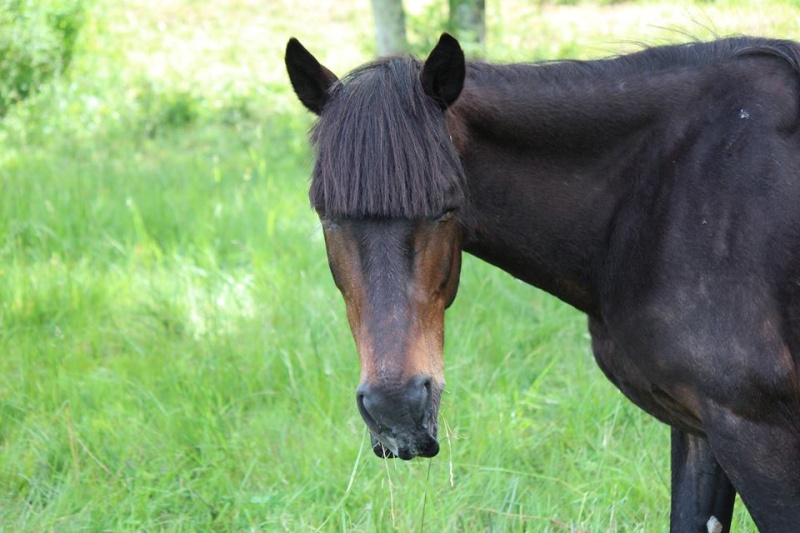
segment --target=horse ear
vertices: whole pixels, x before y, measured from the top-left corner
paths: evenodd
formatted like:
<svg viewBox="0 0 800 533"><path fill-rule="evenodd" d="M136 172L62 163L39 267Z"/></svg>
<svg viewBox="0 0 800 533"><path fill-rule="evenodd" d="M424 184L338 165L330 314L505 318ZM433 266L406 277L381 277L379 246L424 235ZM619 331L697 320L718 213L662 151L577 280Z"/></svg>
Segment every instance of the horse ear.
<svg viewBox="0 0 800 533"><path fill-rule="evenodd" d="M332 72L318 62L316 58L295 38L291 38L287 44L285 58L285 62L292 86L299 99L309 110L319 116L329 97L328 90L338 79Z"/></svg>
<svg viewBox="0 0 800 533"><path fill-rule="evenodd" d="M461 93L464 84L465 74L465 60L463 52L457 40L447 33L443 33L438 42L424 63L421 74L421 81L424 92L440 104L444 110L452 105Z"/></svg>

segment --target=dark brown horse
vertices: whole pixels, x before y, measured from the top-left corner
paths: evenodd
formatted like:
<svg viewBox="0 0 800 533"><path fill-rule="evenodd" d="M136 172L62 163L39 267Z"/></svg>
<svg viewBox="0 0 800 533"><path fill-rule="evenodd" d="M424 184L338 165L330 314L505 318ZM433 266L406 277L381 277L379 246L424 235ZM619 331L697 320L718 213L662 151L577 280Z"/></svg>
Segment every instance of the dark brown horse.
<svg viewBox="0 0 800 533"><path fill-rule="evenodd" d="M635 404L672 427L672 532L728 531L737 490L761 531L800 532L800 47L794 42L747 38L646 49L638 53L600 61L502 65L467 63L456 40L445 34L424 63L408 58L388 58L367 64L340 80L292 38L285 59L293 87L303 104L320 117L311 134L317 157L309 196L322 221L331 271L344 299L361 362L357 406L372 435L376 454L406 459L437 454L437 412L444 381L442 356L444 311L455 298L463 249L587 313L595 357L604 374Z"/></svg>

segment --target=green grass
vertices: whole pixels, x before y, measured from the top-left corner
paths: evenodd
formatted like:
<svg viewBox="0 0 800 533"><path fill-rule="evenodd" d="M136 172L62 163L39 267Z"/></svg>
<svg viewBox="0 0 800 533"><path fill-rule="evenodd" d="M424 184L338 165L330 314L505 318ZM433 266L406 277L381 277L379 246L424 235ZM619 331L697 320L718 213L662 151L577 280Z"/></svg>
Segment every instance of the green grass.
<svg viewBox="0 0 800 533"><path fill-rule="evenodd" d="M315 4L128 0L91 6L69 71L11 110L0 122L0 531L663 531L668 522L668 430L628 403L602 376L591 356L584 318L559 302L470 257L465 260L459 297L447 316L447 387L442 406L442 452L433 460L383 462L373 456L353 399L358 377L357 359L341 302L328 273L320 230L305 196L311 159L304 136L311 122L289 90L282 64L283 45L295 34L340 74L370 57L371 17L364 5L340 1L321 11ZM611 5L558 6L490 1L488 56L497 60L595 56L632 47L629 42L682 40L675 28L703 37L711 33L702 23L713 20L717 33L743 32L800 38L796 11L778 0L764 3L722 2L674 5L642 2ZM436 7L421 1L407 4L419 49L436 36ZM755 531L739 504L736 531Z"/></svg>

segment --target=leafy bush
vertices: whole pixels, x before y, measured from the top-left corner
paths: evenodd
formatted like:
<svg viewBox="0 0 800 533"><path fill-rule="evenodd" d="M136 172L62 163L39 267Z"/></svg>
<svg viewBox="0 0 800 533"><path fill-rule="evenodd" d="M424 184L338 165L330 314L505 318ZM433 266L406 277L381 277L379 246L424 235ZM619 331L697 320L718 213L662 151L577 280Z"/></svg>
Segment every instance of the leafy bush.
<svg viewBox="0 0 800 533"><path fill-rule="evenodd" d="M63 73L72 60L77 38L85 19L88 0L0 0L0 118L16 103L36 93L44 82Z"/></svg>
<svg viewBox="0 0 800 533"><path fill-rule="evenodd" d="M142 128L148 137L153 138L159 133L166 130L176 129L190 125L199 117L202 103L198 97L185 90L166 88L158 84L145 80L139 84L134 92L137 96L136 100L138 105Z"/></svg>

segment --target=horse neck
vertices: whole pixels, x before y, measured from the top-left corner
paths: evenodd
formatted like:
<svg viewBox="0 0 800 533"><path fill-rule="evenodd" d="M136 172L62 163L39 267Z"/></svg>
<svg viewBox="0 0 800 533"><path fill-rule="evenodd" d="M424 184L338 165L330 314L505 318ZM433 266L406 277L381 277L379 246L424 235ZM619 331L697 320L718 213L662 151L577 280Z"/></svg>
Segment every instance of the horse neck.
<svg viewBox="0 0 800 533"><path fill-rule="evenodd" d="M483 66L488 72L471 71L462 97L452 110L449 121L454 142L460 154L468 180L469 200L462 214L464 250L556 296L584 312L595 315L598 311L596 281L614 212L631 185L622 176L640 154L659 113L663 113L666 95L675 96L650 79L594 80L590 76L567 79L555 70L560 65L499 67ZM553 77L548 79L546 69L552 69ZM535 73L525 69L544 69Z"/></svg>

